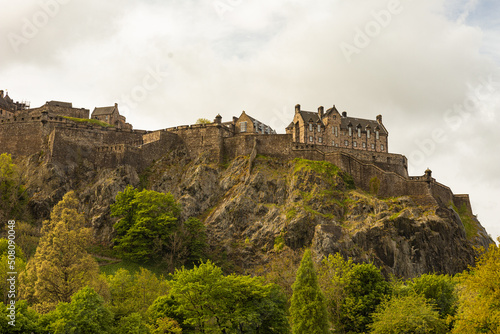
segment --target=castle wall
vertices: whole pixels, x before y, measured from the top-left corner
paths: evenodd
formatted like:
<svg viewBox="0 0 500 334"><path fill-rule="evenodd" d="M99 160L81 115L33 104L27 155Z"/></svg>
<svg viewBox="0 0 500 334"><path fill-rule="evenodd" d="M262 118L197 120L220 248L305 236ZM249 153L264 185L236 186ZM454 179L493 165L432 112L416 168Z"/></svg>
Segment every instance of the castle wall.
<svg viewBox="0 0 500 334"><path fill-rule="evenodd" d="M20 156L26 156L41 152L43 145L42 123L38 122L19 121L15 121L11 120L0 123L0 153L6 153L11 154L14 158Z"/></svg>

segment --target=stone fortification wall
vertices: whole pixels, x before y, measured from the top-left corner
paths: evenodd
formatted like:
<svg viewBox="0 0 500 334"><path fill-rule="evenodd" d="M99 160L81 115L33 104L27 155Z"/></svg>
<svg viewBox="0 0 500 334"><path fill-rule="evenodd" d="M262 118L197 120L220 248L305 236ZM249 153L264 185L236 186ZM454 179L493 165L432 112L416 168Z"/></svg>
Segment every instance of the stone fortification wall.
<svg viewBox="0 0 500 334"><path fill-rule="evenodd" d="M88 119L90 113L88 109L82 108L76 108L60 106L46 104L38 108L29 109L24 112L30 116L39 116L42 112L46 111L54 115Z"/></svg>
<svg viewBox="0 0 500 334"><path fill-rule="evenodd" d="M2 123L0 125L0 153L9 153L14 157L31 155L42 151L44 135L43 134L42 123L38 122L19 121L13 121Z"/></svg>
<svg viewBox="0 0 500 334"><path fill-rule="evenodd" d="M233 136L232 130L220 124L195 124L197 125L181 126L165 129L165 130L178 136L186 148L191 157L195 157L199 155L208 155L215 162L221 162L223 158L224 144L224 139Z"/></svg>
<svg viewBox="0 0 500 334"><path fill-rule="evenodd" d="M251 153L254 146L254 142L257 141L257 146L258 154L261 154L275 157L283 159L289 159L291 152L291 143L292 135L288 134L285 135L281 134L269 134L265 135L259 134L251 134L253 135L246 134L246 135L224 138L224 154L227 159L232 159L238 156L244 155L248 155Z"/></svg>

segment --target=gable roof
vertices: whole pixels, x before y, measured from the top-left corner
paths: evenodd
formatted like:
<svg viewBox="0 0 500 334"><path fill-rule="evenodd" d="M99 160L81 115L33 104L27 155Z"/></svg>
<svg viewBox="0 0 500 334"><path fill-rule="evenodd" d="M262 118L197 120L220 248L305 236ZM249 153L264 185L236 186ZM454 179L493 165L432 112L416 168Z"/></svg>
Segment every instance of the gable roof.
<svg viewBox="0 0 500 334"><path fill-rule="evenodd" d="M388 134L387 130L386 129L383 124L379 123L375 120L370 120L358 118L350 117L342 117L341 120L341 129L347 129L350 123L355 130L360 124L362 131L364 131L365 130L368 125L372 130L373 131L378 127L380 131L380 134Z"/></svg>
<svg viewBox="0 0 500 334"><path fill-rule="evenodd" d="M299 113L305 123L307 123L311 121L314 123L318 123L318 122L324 125L322 121L320 119L317 112L304 111L300 110Z"/></svg>
<svg viewBox="0 0 500 334"><path fill-rule="evenodd" d="M116 108L116 106L111 106L109 107L96 107L92 113L92 116L109 115L111 115L114 111Z"/></svg>

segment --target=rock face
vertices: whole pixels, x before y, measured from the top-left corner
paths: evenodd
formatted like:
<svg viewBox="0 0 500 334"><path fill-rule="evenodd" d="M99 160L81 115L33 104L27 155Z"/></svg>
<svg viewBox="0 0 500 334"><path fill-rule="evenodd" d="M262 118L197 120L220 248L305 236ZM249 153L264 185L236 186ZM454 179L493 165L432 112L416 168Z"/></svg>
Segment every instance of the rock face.
<svg viewBox="0 0 500 334"><path fill-rule="evenodd" d="M79 195L82 207L92 227L97 241L105 243L112 239L114 218L110 217L109 207L116 195L128 185L141 186L161 192L171 192L182 205L182 219L195 216L203 220L206 226L210 245L226 255L236 270L246 270L265 261L268 253L285 245L294 249L311 246L317 258L338 252L357 261L370 261L381 267L384 273L404 277L412 277L428 272L456 274L473 264L475 255L474 246L486 246L493 242L476 219L457 214L452 208L417 206L410 197L380 199L355 188L351 177L333 165L325 162L302 160L282 161L266 157L239 157L222 166L211 164L202 156L192 161L183 150L173 150L140 175L132 167L124 166L114 169L96 169L83 161L70 163L64 166L52 164L40 157L34 156L22 162L31 197L30 208L34 217L40 220L47 218L51 208L69 190L76 190Z"/></svg>

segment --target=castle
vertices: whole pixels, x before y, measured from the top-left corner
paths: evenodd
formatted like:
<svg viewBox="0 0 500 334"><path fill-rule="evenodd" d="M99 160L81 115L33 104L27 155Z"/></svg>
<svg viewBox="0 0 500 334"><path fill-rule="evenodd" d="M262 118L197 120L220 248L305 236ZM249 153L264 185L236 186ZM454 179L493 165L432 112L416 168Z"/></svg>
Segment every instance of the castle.
<svg viewBox="0 0 500 334"><path fill-rule="evenodd" d="M240 115L227 122L222 122L222 117L218 114L212 123L180 126L153 131L135 130L119 112L118 105L95 108L91 116L88 109L74 108L71 103L51 101L40 107L31 109L25 103L15 103L9 98L8 103L0 103L0 153L8 153L15 157L29 156L34 154L47 155L49 159L66 164L77 163L84 158L94 164L95 168L112 168L126 163L142 171L173 149L182 148L192 157L206 155L213 163L220 163L239 156L250 156L249 169L257 154L279 158L285 161L296 158L327 161L333 163L352 176L357 187L366 190L370 190L370 181L375 178L380 181L378 196L410 196L419 204L439 207L453 204L459 207L465 206L472 213L468 195L456 195L446 186L436 181L428 169L422 176L409 176L407 168L408 162L405 156L388 152L388 132L383 124L381 114L374 120L348 117L346 112L339 113L335 106L325 112L322 106L315 112L302 110L300 105L296 106L292 121L284 134L278 134L268 125L250 116L244 110Z"/></svg>

